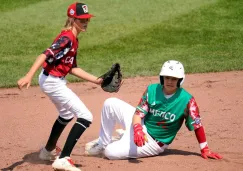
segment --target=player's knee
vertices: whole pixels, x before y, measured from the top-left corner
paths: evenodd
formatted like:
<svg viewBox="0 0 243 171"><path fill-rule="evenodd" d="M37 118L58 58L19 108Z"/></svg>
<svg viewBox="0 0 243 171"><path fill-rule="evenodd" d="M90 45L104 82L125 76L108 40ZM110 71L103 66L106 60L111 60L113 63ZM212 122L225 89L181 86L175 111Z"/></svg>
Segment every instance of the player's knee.
<svg viewBox="0 0 243 171"><path fill-rule="evenodd" d="M73 118L74 117L69 118L71 117L67 117L63 116L65 117L59 116L57 119L58 122L63 125L67 125Z"/></svg>
<svg viewBox="0 0 243 171"><path fill-rule="evenodd" d="M116 155L115 157L114 152L112 148L110 148L109 144L105 149L104 153L105 157L111 160L115 160L116 158L115 159Z"/></svg>
<svg viewBox="0 0 243 171"><path fill-rule="evenodd" d="M92 122L93 120L93 116L91 112L90 112L86 114L83 118L87 120L88 121Z"/></svg>
<svg viewBox="0 0 243 171"><path fill-rule="evenodd" d="M114 148L113 144L109 144L105 149L104 153L105 157L111 160L117 160L125 158L123 157L122 157L118 150L120 149L118 148Z"/></svg>
<svg viewBox="0 0 243 171"><path fill-rule="evenodd" d="M78 118L82 118L91 122L93 121L93 116L92 114L86 106L80 101L74 101L72 100L68 102L64 105L63 106L67 111L73 114Z"/></svg>
<svg viewBox="0 0 243 171"><path fill-rule="evenodd" d="M79 115L76 117L84 119L92 123L93 119L93 115L90 113L84 113L86 114Z"/></svg>
<svg viewBox="0 0 243 171"><path fill-rule="evenodd" d="M108 107L113 106L118 104L119 99L114 97L113 97L106 99L104 102L104 107Z"/></svg>
<svg viewBox="0 0 243 171"><path fill-rule="evenodd" d="M87 110L85 113L80 111L81 112L77 112L77 114L76 112L77 118L82 118L90 122L94 121L93 120L93 116L91 112Z"/></svg>

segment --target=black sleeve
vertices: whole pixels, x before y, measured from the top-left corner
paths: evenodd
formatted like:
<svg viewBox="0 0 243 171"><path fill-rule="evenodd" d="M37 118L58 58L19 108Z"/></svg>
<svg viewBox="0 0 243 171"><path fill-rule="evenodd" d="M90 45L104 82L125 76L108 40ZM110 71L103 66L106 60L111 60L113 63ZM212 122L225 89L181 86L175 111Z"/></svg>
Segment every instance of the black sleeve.
<svg viewBox="0 0 243 171"><path fill-rule="evenodd" d="M51 47L50 47L43 52L46 56L47 57L46 61L50 64L66 55L70 49L72 45L72 43L71 41L68 37L64 36L62 37L61 37L52 43Z"/></svg>

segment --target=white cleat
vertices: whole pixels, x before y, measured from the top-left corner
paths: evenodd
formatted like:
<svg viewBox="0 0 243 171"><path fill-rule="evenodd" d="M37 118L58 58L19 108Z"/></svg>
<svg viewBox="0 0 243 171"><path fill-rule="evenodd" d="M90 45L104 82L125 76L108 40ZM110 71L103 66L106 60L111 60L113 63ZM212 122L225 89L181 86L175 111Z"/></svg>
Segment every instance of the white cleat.
<svg viewBox="0 0 243 171"><path fill-rule="evenodd" d="M102 156L103 154L103 152L105 148L102 144L101 146L98 142L99 140L99 138L96 139L88 143L86 143L85 148L85 154L91 156ZM116 133L119 135L115 136L112 136L112 142L119 140L120 140L123 135L125 131L126 130L120 129L116 129Z"/></svg>
<svg viewBox="0 0 243 171"><path fill-rule="evenodd" d="M99 139L98 138L85 144L85 151L90 149L94 144L98 143Z"/></svg>
<svg viewBox="0 0 243 171"><path fill-rule="evenodd" d="M40 150L39 157L41 160L48 161L52 161L56 159L56 157L60 155L61 151L61 150L60 148L56 146L56 147L55 149L51 151L47 151L45 147L44 147Z"/></svg>
<svg viewBox="0 0 243 171"><path fill-rule="evenodd" d="M74 164L74 163L70 157L65 157L60 159L58 158L53 162L52 166L55 171L81 171L81 169L77 168Z"/></svg>
<svg viewBox="0 0 243 171"><path fill-rule="evenodd" d="M125 130L123 129L116 129L116 134L117 132L118 136L117 138L121 139L121 138L125 132Z"/></svg>
<svg viewBox="0 0 243 171"><path fill-rule="evenodd" d="M88 148L87 146L85 149L85 154L91 156L101 156L103 155L104 147L104 146L99 144L97 140L97 143L96 141L92 141L92 146L90 143Z"/></svg>

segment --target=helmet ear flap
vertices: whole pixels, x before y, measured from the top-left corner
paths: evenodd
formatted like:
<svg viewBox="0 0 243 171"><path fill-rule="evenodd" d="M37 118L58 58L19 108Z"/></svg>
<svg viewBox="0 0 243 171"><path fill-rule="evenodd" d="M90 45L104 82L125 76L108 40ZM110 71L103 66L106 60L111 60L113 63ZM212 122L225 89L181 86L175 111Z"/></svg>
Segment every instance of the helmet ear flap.
<svg viewBox="0 0 243 171"><path fill-rule="evenodd" d="M177 83L177 87L179 88L183 79L182 77L181 79L179 79Z"/></svg>
<svg viewBox="0 0 243 171"><path fill-rule="evenodd" d="M163 85L164 85L164 80L163 76L160 76L160 84Z"/></svg>

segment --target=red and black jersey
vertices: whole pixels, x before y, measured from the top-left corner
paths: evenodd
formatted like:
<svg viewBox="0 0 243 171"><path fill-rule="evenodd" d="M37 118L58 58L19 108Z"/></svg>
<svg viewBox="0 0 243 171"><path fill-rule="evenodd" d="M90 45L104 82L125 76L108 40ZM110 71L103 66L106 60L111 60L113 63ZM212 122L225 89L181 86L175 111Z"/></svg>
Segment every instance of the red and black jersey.
<svg viewBox="0 0 243 171"><path fill-rule="evenodd" d="M46 60L43 64L43 68L51 75L59 77L66 76L72 68L77 67L76 57L77 55L78 44L78 40L73 34L71 30L65 30L60 33L55 39L50 47L43 52L46 56Z"/></svg>

